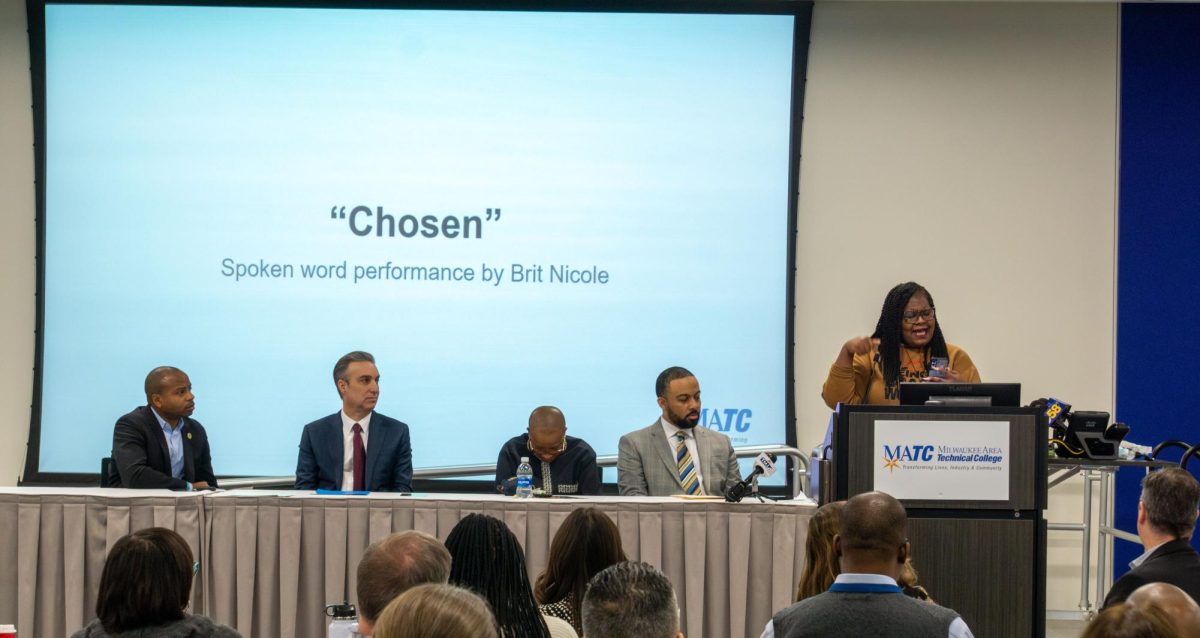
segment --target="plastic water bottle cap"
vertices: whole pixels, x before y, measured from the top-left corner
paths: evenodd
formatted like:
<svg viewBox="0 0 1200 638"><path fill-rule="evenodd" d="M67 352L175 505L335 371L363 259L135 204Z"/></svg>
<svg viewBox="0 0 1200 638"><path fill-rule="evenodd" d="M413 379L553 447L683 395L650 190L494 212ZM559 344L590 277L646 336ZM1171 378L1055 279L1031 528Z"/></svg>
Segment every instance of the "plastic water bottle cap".
<svg viewBox="0 0 1200 638"><path fill-rule="evenodd" d="M521 457L521 463L528 463L529 459L529 457L523 457L525 456Z"/></svg>

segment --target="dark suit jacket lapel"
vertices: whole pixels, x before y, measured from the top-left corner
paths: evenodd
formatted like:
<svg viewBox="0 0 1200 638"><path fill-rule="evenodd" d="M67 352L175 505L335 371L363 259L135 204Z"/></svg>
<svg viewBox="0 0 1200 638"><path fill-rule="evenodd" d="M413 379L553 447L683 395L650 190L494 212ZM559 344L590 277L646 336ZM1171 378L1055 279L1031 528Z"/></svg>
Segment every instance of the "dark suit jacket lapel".
<svg viewBox="0 0 1200 638"><path fill-rule="evenodd" d="M383 418L377 413L372 413L367 442L367 450L364 479L364 487L370 491L375 484L376 469L383 451L388 449L388 438L391 428L385 427ZM380 486L386 488L391 486Z"/></svg>
<svg viewBox="0 0 1200 638"><path fill-rule="evenodd" d="M666 437L664 429L660 420L648 427L651 435L651 440L655 442L654 447L658 450L660 457L668 469L670 475L674 477L675 482L682 488L683 486L679 476L678 464L675 458L675 444Z"/></svg>
<svg viewBox="0 0 1200 638"><path fill-rule="evenodd" d="M195 478L192 439L192 433L193 427L190 419L186 419L181 432L183 460L184 465L183 470L183 479L189 483L194 482Z"/></svg>
<svg viewBox="0 0 1200 638"><path fill-rule="evenodd" d="M344 464L344 442L342 428L341 414L339 412L327 418L325 426L326 436L326 445L334 459L334 474L333 479L337 489L348 490L354 486L341 486Z"/></svg>
<svg viewBox="0 0 1200 638"><path fill-rule="evenodd" d="M169 449L164 431L159 422L157 416L150 406L146 407L149 420L150 436L158 442L161 453L161 457L165 462L159 470L171 477L171 459Z"/></svg>

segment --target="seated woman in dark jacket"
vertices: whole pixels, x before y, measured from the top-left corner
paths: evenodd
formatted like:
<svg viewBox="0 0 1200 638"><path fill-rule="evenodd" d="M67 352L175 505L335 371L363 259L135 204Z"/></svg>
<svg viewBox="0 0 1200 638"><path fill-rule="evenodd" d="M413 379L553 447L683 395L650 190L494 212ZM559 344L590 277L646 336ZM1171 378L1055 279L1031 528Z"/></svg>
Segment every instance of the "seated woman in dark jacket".
<svg viewBox="0 0 1200 638"><path fill-rule="evenodd" d="M227 626L217 624L204 617L186 613L197 565L187 543L174 531L157 527L138 531L125 536L117 541L107 557L101 578L96 608L97 619L74 634L71 638L117 638L127 636L151 638L241 638L240 634Z"/></svg>

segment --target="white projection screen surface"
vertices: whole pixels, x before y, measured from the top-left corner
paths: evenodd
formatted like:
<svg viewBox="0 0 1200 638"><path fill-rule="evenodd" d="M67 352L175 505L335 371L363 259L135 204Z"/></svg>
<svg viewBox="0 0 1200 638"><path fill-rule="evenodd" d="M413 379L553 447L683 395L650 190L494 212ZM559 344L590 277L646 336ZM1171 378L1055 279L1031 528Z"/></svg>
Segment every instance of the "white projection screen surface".
<svg viewBox="0 0 1200 638"><path fill-rule="evenodd" d="M341 408L331 371L339 356L356 349L373 353L381 375L378 411L410 425L414 468L492 463L505 440L522 432L534 406L560 406L572 435L584 438L601 454L616 454L619 437L658 418L654 379L666 366L681 365L697 374L703 394L702 424L731 436L735 446L785 443L791 424L788 403L792 191L794 15L297 7L84 5L50 3L44 13L44 187L38 474L93 473L110 451L115 418L144 403L143 378L156 365L174 365L189 373L218 476L284 476L294 473L302 425Z"/></svg>

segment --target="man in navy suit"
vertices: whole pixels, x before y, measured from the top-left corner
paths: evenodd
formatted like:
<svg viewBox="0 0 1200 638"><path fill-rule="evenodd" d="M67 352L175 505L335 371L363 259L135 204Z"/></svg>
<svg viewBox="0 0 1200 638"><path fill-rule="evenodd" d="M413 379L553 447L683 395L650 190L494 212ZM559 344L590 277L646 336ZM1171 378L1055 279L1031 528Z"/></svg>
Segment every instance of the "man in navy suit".
<svg viewBox="0 0 1200 638"><path fill-rule="evenodd" d="M175 367L164 366L155 368L147 375L144 387L148 405L139 407L119 418L114 429L111 466L108 482L111 487L183 490L217 488L217 483L213 471L209 446L205 430L200 423L190 417L196 407L189 376Z"/></svg>
<svg viewBox="0 0 1200 638"><path fill-rule="evenodd" d="M409 432L406 424L374 411L379 395L379 375L373 356L367 352L353 351L339 359L333 371L334 380L343 404L341 411L313 422L304 427L300 444L295 486L299 490L325 489L335 490L411 492L412 465Z"/></svg>

